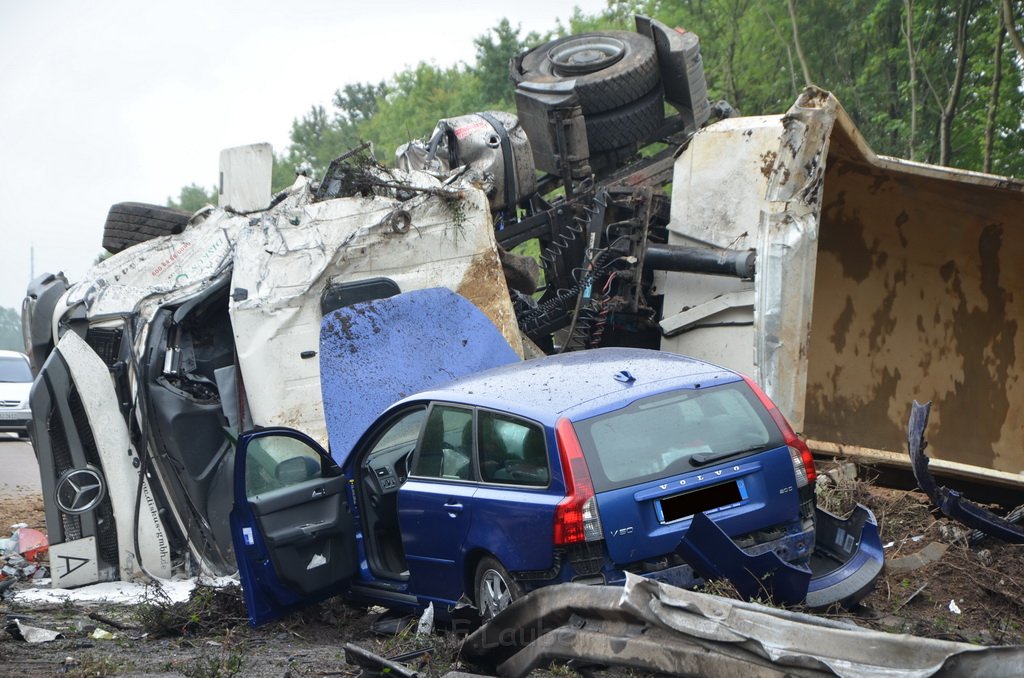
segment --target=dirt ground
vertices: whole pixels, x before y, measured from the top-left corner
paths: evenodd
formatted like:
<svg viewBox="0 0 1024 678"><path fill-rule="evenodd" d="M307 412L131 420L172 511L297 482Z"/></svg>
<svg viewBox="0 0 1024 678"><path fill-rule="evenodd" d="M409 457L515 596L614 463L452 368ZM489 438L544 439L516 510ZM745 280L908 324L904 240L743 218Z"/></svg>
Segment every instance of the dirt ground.
<svg viewBox="0 0 1024 678"><path fill-rule="evenodd" d="M0 663L6 675L129 676L183 676L188 678L354 676L360 671L345 661L344 644L352 642L386 657L425 650L410 666L430 676L453 670L474 670L457 659L458 637L444 632L419 638L411 631L381 635L371 630L381 611L356 610L334 601L256 629L248 626L239 590L200 588L187 603L171 604L155 595L147 603L132 605L66 603L30 606L17 603L17 597L0 602L6 625L12 619L64 633L62 640L32 645L0 632ZM819 502L839 511L859 500L873 509L879 521L889 566L876 589L857 609L832 614L872 629L987 645L1024 644L1024 547L990 539L968 546L965 531L944 517L933 514L923 493L892 490L858 480L819 483ZM0 500L0 526L22 521L34 527L43 527L42 503L38 495ZM942 551L936 561L911 569L897 569L911 554ZM95 628L113 633L113 640L92 638ZM572 671L559 666L547 675L576 675Z"/></svg>

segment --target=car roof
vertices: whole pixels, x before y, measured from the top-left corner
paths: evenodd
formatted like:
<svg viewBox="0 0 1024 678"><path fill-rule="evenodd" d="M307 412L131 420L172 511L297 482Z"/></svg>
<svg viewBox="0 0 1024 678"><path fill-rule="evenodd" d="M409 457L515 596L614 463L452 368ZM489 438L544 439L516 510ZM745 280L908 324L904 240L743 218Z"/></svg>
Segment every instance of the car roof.
<svg viewBox="0 0 1024 678"><path fill-rule="evenodd" d="M0 349L0 358L16 358L24 360L28 363L28 357L23 353L17 351L11 350L6 350Z"/></svg>
<svg viewBox="0 0 1024 678"><path fill-rule="evenodd" d="M616 409L639 398L681 388L695 388L740 380L738 373L697 359L661 351L626 348L602 348L568 353L520 362L464 377L442 388L424 392L401 401L440 400L485 407L513 413L550 425L560 417L578 420ZM634 377L631 382L622 372Z"/></svg>

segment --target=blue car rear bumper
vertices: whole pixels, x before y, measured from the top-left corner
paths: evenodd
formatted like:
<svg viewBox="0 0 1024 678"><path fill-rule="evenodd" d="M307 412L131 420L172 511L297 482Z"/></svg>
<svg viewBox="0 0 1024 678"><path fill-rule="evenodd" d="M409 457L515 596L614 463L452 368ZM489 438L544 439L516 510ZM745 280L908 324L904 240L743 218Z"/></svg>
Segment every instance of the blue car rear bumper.
<svg viewBox="0 0 1024 678"><path fill-rule="evenodd" d="M708 580L728 579L744 597L751 599L769 597L776 603L791 605L803 602L810 608L825 608L835 604L851 605L870 593L884 566L884 557L876 520L870 510L858 504L849 518L842 519L820 508L816 509L815 549L808 566L786 562L775 550L752 554L742 549L713 521L704 514L696 514L689 529L682 539L677 551L701 577Z"/></svg>

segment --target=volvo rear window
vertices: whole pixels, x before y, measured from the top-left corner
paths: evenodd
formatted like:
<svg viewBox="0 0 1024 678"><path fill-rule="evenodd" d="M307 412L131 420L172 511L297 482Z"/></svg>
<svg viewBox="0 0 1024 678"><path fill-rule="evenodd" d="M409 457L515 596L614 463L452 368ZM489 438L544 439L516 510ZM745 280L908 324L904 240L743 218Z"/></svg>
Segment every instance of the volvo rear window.
<svg viewBox="0 0 1024 678"><path fill-rule="evenodd" d="M783 445L782 435L761 403L743 381L708 388L679 390L638 400L621 409L574 423L597 491L605 491L709 467Z"/></svg>

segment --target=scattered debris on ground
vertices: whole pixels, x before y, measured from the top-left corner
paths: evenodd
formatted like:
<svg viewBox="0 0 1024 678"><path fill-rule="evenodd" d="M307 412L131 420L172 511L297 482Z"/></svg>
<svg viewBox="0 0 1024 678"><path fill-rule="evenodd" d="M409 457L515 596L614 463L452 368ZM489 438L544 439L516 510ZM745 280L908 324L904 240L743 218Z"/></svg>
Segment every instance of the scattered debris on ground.
<svg viewBox="0 0 1024 678"><path fill-rule="evenodd" d="M358 675L359 669L346 661L346 642L426 676L479 669L459 657L460 637L441 628L429 637L416 636L417 618L398 625L396 634L381 636L371 630L384 611L356 609L335 600L260 628L248 627L239 589L199 585L186 601L172 600L154 589L140 604L98 602L26 603L14 598L0 602L5 627L17 618L20 624L60 633L62 638L31 645L0 633L0 660L12 674L87 676L153 675L158 676L293 676ZM818 485L818 502L829 511L843 513L859 502L870 507L878 519L888 565L875 590L855 610L833 610L823 616L869 629L987 645L1024 645L1024 545L1008 544L989 537L971 544L970 531L934 510L926 494L876 486L869 468L821 464ZM42 524L42 516L22 509L41 504L41 499L0 500L0 515L34 526ZM717 582L706 590L734 598L735 589ZM19 581L14 592L36 583ZM572 675L570 669L558 668L557 675Z"/></svg>
<svg viewBox="0 0 1024 678"><path fill-rule="evenodd" d="M970 530L934 510L928 497L921 491L905 491L876 486L870 479L842 477L837 481L827 472L818 481L818 500L831 510L847 511L856 501L868 505L877 517L885 550L887 566L874 591L853 611L839 614L845 617L853 616L858 624L880 630L989 645L1024 644L1024 545L1006 543L988 536L973 544L969 543ZM959 608L959 613L951 611L951 607Z"/></svg>
<svg viewBox="0 0 1024 678"><path fill-rule="evenodd" d="M9 534L9 536L0 536L0 598L17 580L38 579L49 577L49 571L46 565L48 548L48 542L44 527L37 529L26 522L9 522L9 527L3 527L8 524L0 521L0 535ZM28 494L17 496L18 508L22 514L36 520L35 510L42 512L41 498ZM7 509L1 509L0 513L7 515Z"/></svg>

